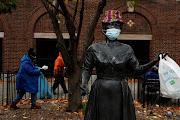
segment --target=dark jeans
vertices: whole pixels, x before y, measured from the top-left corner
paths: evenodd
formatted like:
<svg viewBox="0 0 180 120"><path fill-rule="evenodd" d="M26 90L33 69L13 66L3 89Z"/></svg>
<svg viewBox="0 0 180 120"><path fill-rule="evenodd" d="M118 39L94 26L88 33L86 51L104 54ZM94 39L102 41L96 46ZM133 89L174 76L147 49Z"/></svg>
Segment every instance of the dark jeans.
<svg viewBox="0 0 180 120"><path fill-rule="evenodd" d="M63 89L64 93L68 93L67 89L65 85L64 78L64 77L65 76L59 75L55 77L55 81L53 85L53 93L59 85L60 83L62 88Z"/></svg>
<svg viewBox="0 0 180 120"><path fill-rule="evenodd" d="M26 92L25 91L22 91L18 92L18 93L17 97L12 101L15 102L17 104L22 98ZM31 102L32 104L36 104L36 93L31 93Z"/></svg>

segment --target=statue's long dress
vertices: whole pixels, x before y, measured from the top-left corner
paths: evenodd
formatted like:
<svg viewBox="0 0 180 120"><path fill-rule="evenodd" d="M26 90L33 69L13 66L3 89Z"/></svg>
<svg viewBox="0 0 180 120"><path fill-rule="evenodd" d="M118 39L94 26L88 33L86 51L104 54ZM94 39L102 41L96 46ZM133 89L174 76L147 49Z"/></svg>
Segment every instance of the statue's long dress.
<svg viewBox="0 0 180 120"><path fill-rule="evenodd" d="M87 79L89 80L93 68L96 67L96 70L97 78L91 87L90 95L89 98L86 110L84 119L87 120L135 120L136 118L134 105L133 100L131 93L131 91L127 83L124 79L124 74L128 72L135 71L132 73L140 73L141 71L141 66L140 66L138 61L134 54L132 48L128 45L120 43L118 43L114 46L113 50L108 49L108 48L105 42L101 43L97 43L90 46L88 50L85 58L85 62L83 66L82 79Z"/></svg>

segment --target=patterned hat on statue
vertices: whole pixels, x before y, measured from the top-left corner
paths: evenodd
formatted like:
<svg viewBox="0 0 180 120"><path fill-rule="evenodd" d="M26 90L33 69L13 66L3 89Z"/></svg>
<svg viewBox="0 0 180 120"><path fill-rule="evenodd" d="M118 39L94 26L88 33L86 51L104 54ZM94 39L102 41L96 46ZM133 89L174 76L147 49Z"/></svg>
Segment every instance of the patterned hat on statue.
<svg viewBox="0 0 180 120"><path fill-rule="evenodd" d="M105 16L103 20L100 21L104 23L109 23L118 21L123 23L122 18L122 16L120 12L116 10L109 10L105 12Z"/></svg>

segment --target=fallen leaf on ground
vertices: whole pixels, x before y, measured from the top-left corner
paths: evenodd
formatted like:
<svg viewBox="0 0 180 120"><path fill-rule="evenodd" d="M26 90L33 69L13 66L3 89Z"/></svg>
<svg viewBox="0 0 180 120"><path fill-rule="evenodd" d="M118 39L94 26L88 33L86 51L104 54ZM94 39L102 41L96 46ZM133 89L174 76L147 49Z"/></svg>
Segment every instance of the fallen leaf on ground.
<svg viewBox="0 0 180 120"><path fill-rule="evenodd" d="M153 118L159 118L157 116L153 116Z"/></svg>

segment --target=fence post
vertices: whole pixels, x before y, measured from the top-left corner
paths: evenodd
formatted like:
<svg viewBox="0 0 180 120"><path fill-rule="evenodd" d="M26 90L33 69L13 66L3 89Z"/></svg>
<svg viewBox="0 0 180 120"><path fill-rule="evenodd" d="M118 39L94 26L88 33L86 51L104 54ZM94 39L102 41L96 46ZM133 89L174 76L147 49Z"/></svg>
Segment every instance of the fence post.
<svg viewBox="0 0 180 120"><path fill-rule="evenodd" d="M145 103L146 95L145 90L146 92L145 87L145 83L146 85L145 80L145 78L143 76L143 109L145 107Z"/></svg>
<svg viewBox="0 0 180 120"><path fill-rule="evenodd" d="M2 73L2 106L4 102L4 70Z"/></svg>
<svg viewBox="0 0 180 120"><path fill-rule="evenodd" d="M9 84L8 86L9 82L9 75L10 71L7 71L7 87L6 100L6 105L10 104L9 103L9 96L8 98L9 94L8 96L9 88Z"/></svg>
<svg viewBox="0 0 180 120"><path fill-rule="evenodd" d="M140 93L140 85L139 81L140 83L140 78L136 79L138 80L138 88L137 86L138 90L137 95L138 101L140 97L139 98L140 94L139 91Z"/></svg>

